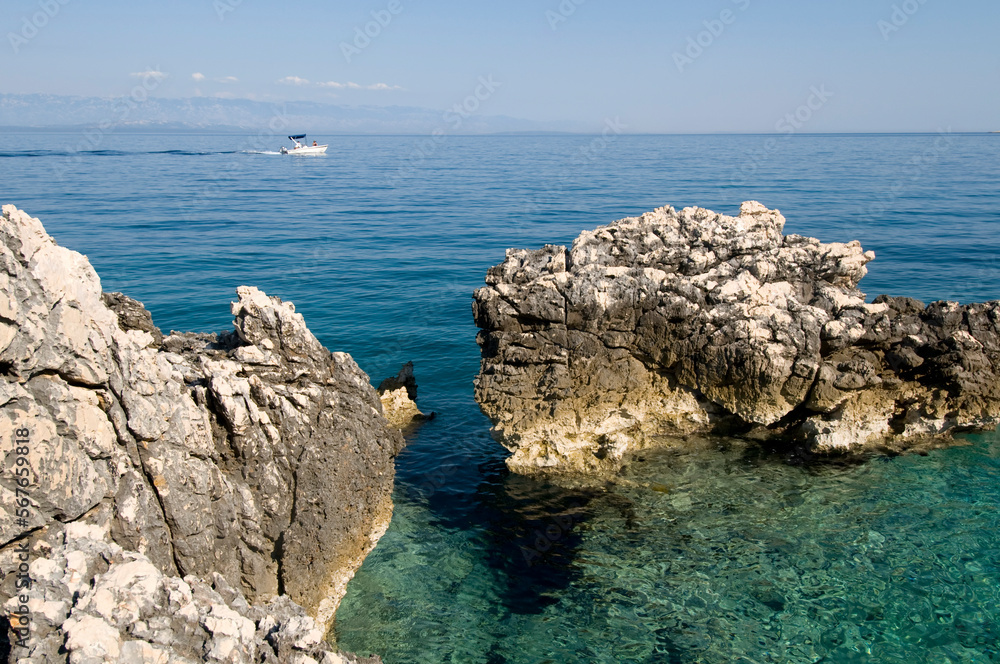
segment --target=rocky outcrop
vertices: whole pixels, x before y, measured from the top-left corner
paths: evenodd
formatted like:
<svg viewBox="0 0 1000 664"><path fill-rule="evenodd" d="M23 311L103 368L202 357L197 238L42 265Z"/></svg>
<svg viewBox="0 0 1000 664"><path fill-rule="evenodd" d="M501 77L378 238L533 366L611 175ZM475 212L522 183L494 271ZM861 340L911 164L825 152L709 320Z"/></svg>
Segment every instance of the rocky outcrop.
<svg viewBox="0 0 1000 664"><path fill-rule="evenodd" d="M783 235L784 217L756 202L746 202L736 218L697 208L664 208L580 234L571 247L548 246L536 251L508 250L505 262L489 270L486 286L475 293L474 312L483 357L475 397L494 424L494 433L513 453L507 465L522 472L550 469L587 472L615 471L631 449L678 444L685 435L710 432L777 440L826 452L886 445L898 448L961 430L995 428L1000 421L1000 302L964 306L942 301L926 307L912 299L881 296L869 304L857 287L874 255L856 243L826 243L796 235Z"/></svg>
<svg viewBox="0 0 1000 664"><path fill-rule="evenodd" d="M384 379L376 390L382 404L385 416L392 425L405 433L410 432L421 424L435 417L435 413L426 414L420 411L416 403L417 395L417 386L413 371L413 362L407 362L401 369L397 376Z"/></svg>
<svg viewBox="0 0 1000 664"><path fill-rule="evenodd" d="M5 205L0 225L3 264L0 275L0 451L4 465L0 479L0 555L37 540L62 523L89 522L105 512L111 540L125 550L145 556L163 575L212 579L216 572L251 603L267 602L283 594L304 607L322 628L328 625L349 579L388 526L392 509L393 459L403 444L400 433L388 425L369 380L348 355L325 350L290 304L243 286L233 307L234 331L218 335L175 334L162 339L141 305L119 294L102 295L99 278L84 256L55 245L38 220ZM14 595L14 576L8 573L0 585L0 601ZM26 467L22 480L14 471Z"/></svg>
<svg viewBox="0 0 1000 664"><path fill-rule="evenodd" d="M137 330L149 333L155 345L161 344L164 337L159 328L154 325L151 315L142 304L119 292L102 293L102 301L118 316L119 326L122 330Z"/></svg>
<svg viewBox="0 0 1000 664"><path fill-rule="evenodd" d="M35 546L29 572L34 583L26 603L14 596L4 606L11 616L30 616L30 627L16 627L15 636L29 636L30 646L10 661L92 663L119 662L130 664L193 664L200 661L232 664L349 664L358 660L349 654L337 654L325 643L323 628L285 595L254 607L217 572L209 581L190 575L184 578L167 575L144 555L130 552L109 541L106 526L75 521L52 532Z"/></svg>

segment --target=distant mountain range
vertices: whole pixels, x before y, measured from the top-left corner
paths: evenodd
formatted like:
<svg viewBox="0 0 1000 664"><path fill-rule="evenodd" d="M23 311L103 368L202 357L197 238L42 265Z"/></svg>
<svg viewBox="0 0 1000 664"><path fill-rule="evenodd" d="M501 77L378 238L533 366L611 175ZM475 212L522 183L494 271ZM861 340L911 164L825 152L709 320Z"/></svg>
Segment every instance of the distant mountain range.
<svg viewBox="0 0 1000 664"><path fill-rule="evenodd" d="M190 98L151 98L141 101L128 98L108 98L34 94L0 94L0 127L47 128L113 127L120 130L212 130L253 131L270 129L277 133L291 132L381 134L423 134L437 130L449 134L521 133L566 129L565 125L558 126L504 116L464 115L455 112L403 106L345 106L304 101L272 103L249 100L200 97Z"/></svg>

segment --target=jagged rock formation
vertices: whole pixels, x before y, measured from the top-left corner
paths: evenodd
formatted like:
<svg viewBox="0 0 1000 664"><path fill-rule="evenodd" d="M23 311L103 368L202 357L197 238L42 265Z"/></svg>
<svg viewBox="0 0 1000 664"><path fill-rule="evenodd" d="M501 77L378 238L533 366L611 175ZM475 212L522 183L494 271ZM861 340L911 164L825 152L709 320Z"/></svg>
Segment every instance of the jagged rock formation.
<svg viewBox="0 0 1000 664"><path fill-rule="evenodd" d="M8 601L5 608L12 616L30 615L30 627L19 627L17 634L29 635L33 647L26 657L10 661L91 663L118 662L133 664L193 664L197 662L224 662L230 664L349 664L358 660L352 656L336 654L326 645L322 628L286 595L254 607L217 572L209 581L190 575L184 578L166 575L143 554L127 551L108 540L107 526L73 521L35 544L30 570L33 582L29 603L21 605L18 596Z"/></svg>
<svg viewBox="0 0 1000 664"><path fill-rule="evenodd" d="M513 453L507 465L524 473L546 468L586 472L614 471L631 449L675 444L686 434L714 432L783 440L821 450L844 450L883 445L899 447L958 430L994 428L1000 421L1000 302L963 306L942 301L926 307L908 298L880 297L869 304L857 286L873 256L856 242L824 244L815 239L782 234L785 218L755 202L746 202L736 218L697 208L664 208L580 234L570 250L552 245L536 251L508 250L505 262L489 270L486 286L475 293L474 312L483 357L475 397L494 424L494 433Z"/></svg>
<svg viewBox="0 0 1000 664"><path fill-rule="evenodd" d="M120 547L145 556L163 575L211 578L216 572L254 604L285 594L304 607L320 626L328 625L350 578L388 526L392 509L393 459L403 444L400 433L388 426L368 378L348 355L325 350L292 307L253 288L241 287L232 309L235 331L220 335L172 335L158 342L159 333L140 304L119 295L102 296L99 278L84 256L55 245L38 220L6 205L0 223L3 265L0 271L0 457L4 459L0 487L0 557L25 541L33 542L54 527L107 512L111 538ZM27 467L29 506L19 506L15 470ZM0 602L13 595L12 575L0 582ZM15 445L15 432L20 430L29 442Z"/></svg>
<svg viewBox="0 0 1000 664"><path fill-rule="evenodd" d="M413 362L407 362L401 369L397 376L384 379L376 390L382 404L385 416L392 425L405 433L411 431L422 423L435 417L435 412L428 415L420 411L416 403L417 395L417 386L413 371Z"/></svg>

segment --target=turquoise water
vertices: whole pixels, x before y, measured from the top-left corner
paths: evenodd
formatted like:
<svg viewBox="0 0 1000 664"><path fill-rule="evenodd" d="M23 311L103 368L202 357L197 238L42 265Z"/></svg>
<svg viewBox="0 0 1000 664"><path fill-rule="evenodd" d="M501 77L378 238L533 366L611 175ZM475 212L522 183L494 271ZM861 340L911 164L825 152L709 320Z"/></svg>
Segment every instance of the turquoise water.
<svg viewBox="0 0 1000 664"><path fill-rule="evenodd" d="M354 580L335 627L342 645L391 653L394 662L989 662L1000 660L1000 438L994 434L969 440L970 445L919 456L876 459L862 465L801 467L736 446L651 456L631 467L621 484L598 491L564 491L507 476L493 468L466 507L448 505L459 497L399 499L393 526Z"/></svg>
<svg viewBox="0 0 1000 664"><path fill-rule="evenodd" d="M294 302L324 345L351 353L376 381L414 360L423 407L440 415L415 435L397 461L396 515L390 530L352 582L333 632L344 649L381 654L386 662L1000 662L998 434L971 437L967 446L851 466L811 465L720 441L687 453L649 455L614 486L569 489L509 474L472 397L471 381L479 368L470 294L507 248L570 242L581 230L663 205L700 205L731 214L748 198L783 210L787 230L831 241L857 239L878 255L861 287L867 292L970 302L1000 297L1000 135L792 136L623 136L603 144L592 137L449 137L427 156L420 137L316 137L332 146L322 159L259 154L279 147L281 137L8 133L0 136L0 202L11 202L39 217L60 243L88 254L109 290L121 290L143 301L163 329L219 330L230 326L228 303L244 282Z"/></svg>

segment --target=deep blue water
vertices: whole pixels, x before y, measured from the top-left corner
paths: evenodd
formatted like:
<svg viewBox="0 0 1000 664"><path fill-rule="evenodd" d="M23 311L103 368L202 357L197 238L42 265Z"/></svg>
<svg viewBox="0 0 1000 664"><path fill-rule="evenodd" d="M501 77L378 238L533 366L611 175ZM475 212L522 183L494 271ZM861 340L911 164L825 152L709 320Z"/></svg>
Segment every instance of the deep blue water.
<svg viewBox="0 0 1000 664"><path fill-rule="evenodd" d="M508 248L570 242L581 231L663 205L698 205L731 214L751 198L784 212L787 231L831 241L859 240L878 255L861 287L867 292L966 302L1000 298L1000 135L654 136L448 137L438 145L420 137L315 137L332 145L323 158L272 155L282 141L233 135L30 133L0 135L0 199L39 217L58 242L88 255L108 290L120 290L144 302L163 329L219 331L231 325L228 303L241 283L293 301L324 345L350 353L376 382L414 360L423 407L440 415L415 435L397 463L396 515L389 532L353 580L333 633L344 649L380 653L387 662L981 662L1000 661L1000 436L971 436L969 446L847 467L800 467L741 448L648 456L617 486L575 491L508 474L471 395L478 359L470 295Z"/></svg>

